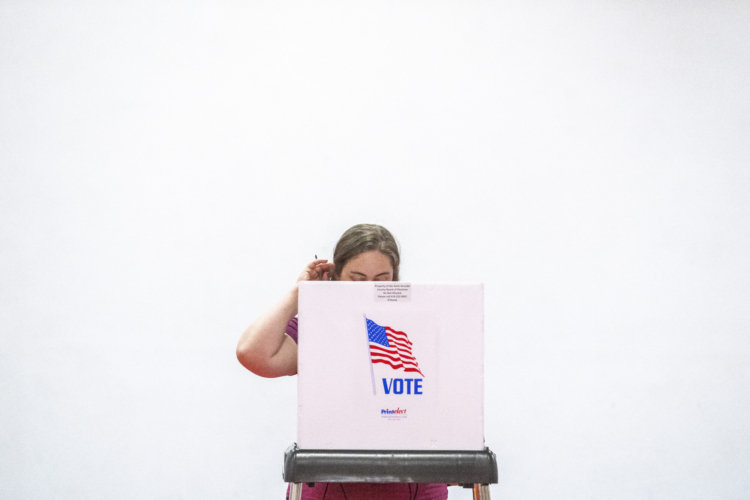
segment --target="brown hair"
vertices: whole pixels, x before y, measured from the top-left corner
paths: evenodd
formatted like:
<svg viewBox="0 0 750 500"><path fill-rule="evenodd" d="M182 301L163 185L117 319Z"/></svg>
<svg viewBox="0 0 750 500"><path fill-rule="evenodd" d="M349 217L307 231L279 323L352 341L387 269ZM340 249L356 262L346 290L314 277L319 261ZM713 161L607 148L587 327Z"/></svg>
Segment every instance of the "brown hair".
<svg viewBox="0 0 750 500"><path fill-rule="evenodd" d="M338 280L345 265L349 260L365 252L376 250L387 256L390 260L393 270L393 281L399 281L400 252L396 241L392 234L384 227L372 224L358 224L348 229L341 237L336 245L333 258L334 262L333 279Z"/></svg>

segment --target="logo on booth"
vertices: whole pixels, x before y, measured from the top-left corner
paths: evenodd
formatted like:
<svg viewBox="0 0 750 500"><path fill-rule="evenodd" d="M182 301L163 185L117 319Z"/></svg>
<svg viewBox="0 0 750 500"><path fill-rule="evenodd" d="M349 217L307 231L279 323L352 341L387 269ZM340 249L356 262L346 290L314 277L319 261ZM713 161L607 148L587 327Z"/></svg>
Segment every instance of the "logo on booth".
<svg viewBox="0 0 750 500"><path fill-rule="evenodd" d="M407 409L402 409L399 407L396 409L381 409L381 417L389 419L403 419L407 418Z"/></svg>
<svg viewBox="0 0 750 500"><path fill-rule="evenodd" d="M371 361L373 365L378 363L387 365L396 370L402 370L407 374L412 373L424 376L420 369L417 361L412 352L412 343L405 332L399 331L387 326L382 326L369 319L366 319ZM384 393L398 395L406 394L422 395L422 378L383 378L382 381Z"/></svg>

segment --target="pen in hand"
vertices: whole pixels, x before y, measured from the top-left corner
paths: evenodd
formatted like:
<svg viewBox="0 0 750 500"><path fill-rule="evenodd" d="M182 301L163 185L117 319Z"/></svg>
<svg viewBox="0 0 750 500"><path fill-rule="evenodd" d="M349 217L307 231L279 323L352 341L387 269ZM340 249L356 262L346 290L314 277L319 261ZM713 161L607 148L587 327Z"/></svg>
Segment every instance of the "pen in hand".
<svg viewBox="0 0 750 500"><path fill-rule="evenodd" d="M324 280L330 281L332 280L331 276L327 276L326 278L325 274L330 271L324 271L326 272L321 272L318 279L320 280ZM314 254L316 262L318 259L317 254Z"/></svg>

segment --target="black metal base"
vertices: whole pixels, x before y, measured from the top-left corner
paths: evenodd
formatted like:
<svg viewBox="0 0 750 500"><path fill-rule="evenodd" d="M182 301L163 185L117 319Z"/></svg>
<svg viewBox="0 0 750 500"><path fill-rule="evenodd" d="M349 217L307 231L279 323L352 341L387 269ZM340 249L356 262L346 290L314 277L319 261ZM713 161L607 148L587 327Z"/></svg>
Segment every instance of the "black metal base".
<svg viewBox="0 0 750 500"><path fill-rule="evenodd" d="M340 482L356 482L443 483L467 485L479 485L495 484L499 481L495 454L487 448L481 451L461 451L345 450L300 450L295 443L286 450L284 460L283 480L288 483Z"/></svg>

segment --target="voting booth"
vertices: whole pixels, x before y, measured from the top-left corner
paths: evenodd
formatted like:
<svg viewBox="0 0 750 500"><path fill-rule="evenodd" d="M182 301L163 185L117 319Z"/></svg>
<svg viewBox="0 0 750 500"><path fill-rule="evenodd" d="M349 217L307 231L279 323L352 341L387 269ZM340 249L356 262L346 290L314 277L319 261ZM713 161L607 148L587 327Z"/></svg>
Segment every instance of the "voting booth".
<svg viewBox="0 0 750 500"><path fill-rule="evenodd" d="M291 498L299 497L300 483L333 482L430 482L460 484L475 487L475 497L489 498L488 484L497 482L497 468L494 455L484 446L483 407L483 284L430 284L391 282L310 282L300 282L299 295L298 380L298 442L285 455L284 479L293 484Z"/></svg>

